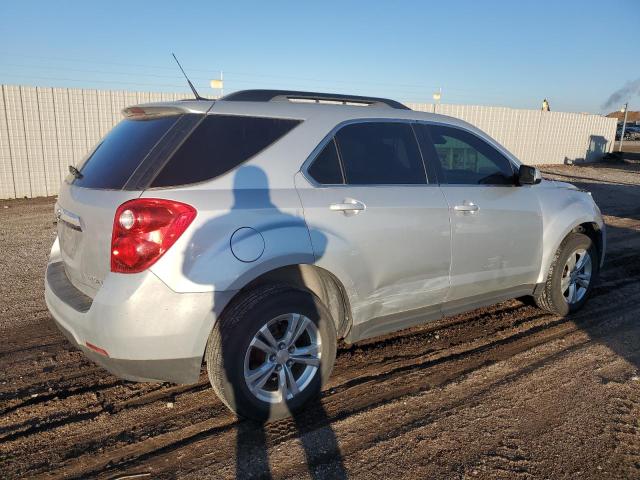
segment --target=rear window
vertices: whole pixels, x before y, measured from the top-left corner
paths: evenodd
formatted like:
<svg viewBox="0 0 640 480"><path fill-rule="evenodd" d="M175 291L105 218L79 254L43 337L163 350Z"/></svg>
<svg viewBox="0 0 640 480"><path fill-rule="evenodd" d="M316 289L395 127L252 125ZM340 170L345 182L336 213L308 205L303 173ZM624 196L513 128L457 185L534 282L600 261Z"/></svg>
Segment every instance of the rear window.
<svg viewBox="0 0 640 480"><path fill-rule="evenodd" d="M139 166L150 151L175 123L180 116L165 117L143 120L136 120L124 119L111 130L81 167L80 171L83 177L73 179L73 184L82 187L104 189L122 189L135 170Z"/></svg>
<svg viewBox="0 0 640 480"><path fill-rule="evenodd" d="M151 187L162 187L182 185L204 181L217 177L233 169L277 141L301 122L297 120L243 116L217 115L207 116L191 135L184 142L152 182Z"/></svg>

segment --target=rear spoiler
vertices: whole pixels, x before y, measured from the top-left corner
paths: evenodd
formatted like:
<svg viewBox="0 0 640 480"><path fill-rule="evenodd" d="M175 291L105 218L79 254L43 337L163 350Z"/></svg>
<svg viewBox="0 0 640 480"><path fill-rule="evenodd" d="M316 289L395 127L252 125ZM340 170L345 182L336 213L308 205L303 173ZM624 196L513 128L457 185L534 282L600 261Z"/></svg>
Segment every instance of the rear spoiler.
<svg viewBox="0 0 640 480"><path fill-rule="evenodd" d="M209 111L214 102L212 101L185 101L180 103L160 104L146 104L130 106L122 109L121 113L126 119L137 120L143 120L192 113L197 113L204 114Z"/></svg>
<svg viewBox="0 0 640 480"><path fill-rule="evenodd" d="M127 107L122 110L122 115L128 119L147 119L178 115L187 112L184 110L176 107L164 106L130 106L132 107Z"/></svg>

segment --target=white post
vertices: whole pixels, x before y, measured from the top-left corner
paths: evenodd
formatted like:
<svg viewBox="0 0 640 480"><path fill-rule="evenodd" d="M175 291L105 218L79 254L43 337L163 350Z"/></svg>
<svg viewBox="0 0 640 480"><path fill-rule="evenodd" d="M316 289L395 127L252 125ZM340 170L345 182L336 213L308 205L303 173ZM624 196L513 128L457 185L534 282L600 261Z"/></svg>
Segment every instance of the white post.
<svg viewBox="0 0 640 480"><path fill-rule="evenodd" d="M624 116L623 125L620 138L619 147L619 152L622 152L622 148L624 139L624 135L626 126L627 118L628 106L628 102L626 102L624 107L624 111L625 115Z"/></svg>
<svg viewBox="0 0 640 480"><path fill-rule="evenodd" d="M437 112L436 111L436 106L439 105L440 105L441 97L441 93L442 89L443 88L439 87L438 92L433 94L433 102L434 100L433 107L433 113Z"/></svg>

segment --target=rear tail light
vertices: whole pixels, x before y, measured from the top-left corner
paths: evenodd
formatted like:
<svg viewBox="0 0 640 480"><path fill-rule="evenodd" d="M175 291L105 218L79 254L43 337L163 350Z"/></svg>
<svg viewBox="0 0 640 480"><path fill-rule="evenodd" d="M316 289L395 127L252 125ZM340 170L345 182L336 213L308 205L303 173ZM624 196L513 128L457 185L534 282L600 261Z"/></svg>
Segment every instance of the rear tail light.
<svg viewBox="0 0 640 480"><path fill-rule="evenodd" d="M130 200L117 208L115 215L112 235L111 250L111 271L121 273L138 273L150 267L174 244L194 219L197 213L195 209L189 205L183 203L162 199L145 199Z"/></svg>

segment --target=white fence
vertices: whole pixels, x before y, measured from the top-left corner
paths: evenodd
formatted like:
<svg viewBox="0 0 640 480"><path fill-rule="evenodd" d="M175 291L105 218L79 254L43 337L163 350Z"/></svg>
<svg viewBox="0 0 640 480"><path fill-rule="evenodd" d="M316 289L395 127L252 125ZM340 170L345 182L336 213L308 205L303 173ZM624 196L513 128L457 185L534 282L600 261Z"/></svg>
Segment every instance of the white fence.
<svg viewBox="0 0 640 480"><path fill-rule="evenodd" d="M617 120L598 115L560 112L545 112L538 110L512 109L512 108L463 105L440 105L407 103L413 110L434 112L462 119L476 126L497 140L524 163L534 165L592 162L600 160L604 154L611 151L614 143Z"/></svg>
<svg viewBox="0 0 640 480"><path fill-rule="evenodd" d="M188 98L188 94L114 91L16 86L2 85L2 94L0 100L0 198L18 198L56 195L63 180L67 174L69 164L77 164L88 152L121 118L121 109L132 104Z"/></svg>
<svg viewBox="0 0 640 480"><path fill-rule="evenodd" d="M3 85L0 100L0 198L18 198L56 195L70 164L77 164L88 152L121 118L121 109L129 105L148 102L174 100L191 97L185 93L157 93L33 87ZM487 132L527 164L546 164L597 160L612 147L617 120L594 115L461 105L437 105L435 111L463 119ZM413 110L434 111L433 104L408 104Z"/></svg>

